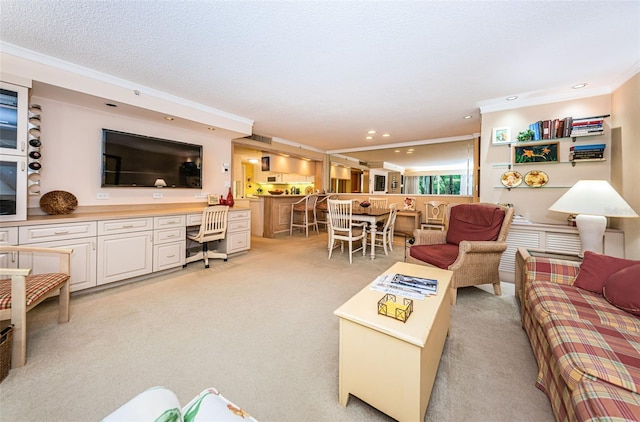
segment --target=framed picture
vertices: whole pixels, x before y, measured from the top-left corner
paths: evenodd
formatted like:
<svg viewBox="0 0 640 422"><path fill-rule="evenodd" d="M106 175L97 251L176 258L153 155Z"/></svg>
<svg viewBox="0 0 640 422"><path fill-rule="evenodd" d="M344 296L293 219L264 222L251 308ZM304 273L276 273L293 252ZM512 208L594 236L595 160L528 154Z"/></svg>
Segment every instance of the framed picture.
<svg viewBox="0 0 640 422"><path fill-rule="evenodd" d="M406 210L415 211L415 205L416 199L412 197L406 197L404 198L403 209Z"/></svg>
<svg viewBox="0 0 640 422"><path fill-rule="evenodd" d="M516 164L543 163L555 163L559 162L559 142L552 142L554 143L549 143L529 145L513 145L513 163Z"/></svg>
<svg viewBox="0 0 640 422"><path fill-rule="evenodd" d="M511 127L501 127L499 128L493 128L492 137L492 144L503 144L512 142L511 135Z"/></svg>
<svg viewBox="0 0 640 422"><path fill-rule="evenodd" d="M261 158L261 171L270 171L270 158L269 156L265 156Z"/></svg>

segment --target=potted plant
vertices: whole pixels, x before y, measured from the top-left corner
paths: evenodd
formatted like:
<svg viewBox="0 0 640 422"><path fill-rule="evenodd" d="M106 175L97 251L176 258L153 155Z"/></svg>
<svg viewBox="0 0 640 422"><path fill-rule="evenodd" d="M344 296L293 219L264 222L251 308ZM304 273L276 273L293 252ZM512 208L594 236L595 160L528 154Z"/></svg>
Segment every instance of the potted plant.
<svg viewBox="0 0 640 422"><path fill-rule="evenodd" d="M534 135L534 131L531 129L527 129L527 130L519 132L517 136L517 140L521 142L526 141L530 141L533 139Z"/></svg>

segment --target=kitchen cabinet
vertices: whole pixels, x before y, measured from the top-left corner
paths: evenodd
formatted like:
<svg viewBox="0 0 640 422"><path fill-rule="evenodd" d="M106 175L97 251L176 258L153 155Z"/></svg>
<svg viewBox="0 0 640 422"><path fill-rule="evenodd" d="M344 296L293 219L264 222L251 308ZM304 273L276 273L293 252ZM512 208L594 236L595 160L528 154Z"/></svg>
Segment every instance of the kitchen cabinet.
<svg viewBox="0 0 640 422"><path fill-rule="evenodd" d="M97 274L97 285L100 285L133 277L144 275L152 272L153 268L153 218L148 218L108 220L98 221L98 245Z"/></svg>

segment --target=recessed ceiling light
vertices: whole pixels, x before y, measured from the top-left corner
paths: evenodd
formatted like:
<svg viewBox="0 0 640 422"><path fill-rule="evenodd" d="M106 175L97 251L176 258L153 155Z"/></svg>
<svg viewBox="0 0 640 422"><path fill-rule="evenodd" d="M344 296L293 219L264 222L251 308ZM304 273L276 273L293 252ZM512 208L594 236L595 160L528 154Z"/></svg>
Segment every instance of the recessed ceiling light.
<svg viewBox="0 0 640 422"><path fill-rule="evenodd" d="M374 138L372 136L368 136L364 139L371 140Z"/></svg>
<svg viewBox="0 0 640 422"><path fill-rule="evenodd" d="M381 136L386 137L390 137L390 134L389 133L385 133Z"/></svg>
<svg viewBox="0 0 640 422"><path fill-rule="evenodd" d="M578 83L580 84L576 84L571 87L574 89L579 89L584 87L588 84L586 83Z"/></svg>
<svg viewBox="0 0 640 422"><path fill-rule="evenodd" d="M467 115L462 118L464 119L470 119L473 117L471 115Z"/></svg>
<svg viewBox="0 0 640 422"><path fill-rule="evenodd" d="M414 151L413 150L409 150L405 153L409 154L413 154Z"/></svg>
<svg viewBox="0 0 640 422"><path fill-rule="evenodd" d="M393 152L397 153L402 152L400 150L396 150Z"/></svg>
<svg viewBox="0 0 640 422"><path fill-rule="evenodd" d="M377 132L374 130L370 130L366 133L370 134L374 134Z"/></svg>
<svg viewBox="0 0 640 422"><path fill-rule="evenodd" d="M105 103L106 106L111 107L119 107L115 104L111 103Z"/></svg>
<svg viewBox="0 0 640 422"><path fill-rule="evenodd" d="M253 164L257 164L259 161L258 159L252 158L248 160L249 162Z"/></svg>
<svg viewBox="0 0 640 422"><path fill-rule="evenodd" d="M170 116L166 116L164 119L168 121L173 121L174 119L174 118Z"/></svg>
<svg viewBox="0 0 640 422"><path fill-rule="evenodd" d="M519 97L517 96L510 96L505 99L508 101L512 101L517 99Z"/></svg>

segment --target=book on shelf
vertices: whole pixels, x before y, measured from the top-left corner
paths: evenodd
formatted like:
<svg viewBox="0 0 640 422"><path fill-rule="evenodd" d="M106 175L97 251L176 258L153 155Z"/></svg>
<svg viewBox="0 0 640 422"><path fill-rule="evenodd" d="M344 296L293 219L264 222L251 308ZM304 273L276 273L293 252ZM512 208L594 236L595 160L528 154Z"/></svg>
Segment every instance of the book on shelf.
<svg viewBox="0 0 640 422"><path fill-rule="evenodd" d="M566 117L562 120L564 121L563 130L563 137L570 137L570 135L572 127L572 117Z"/></svg>
<svg viewBox="0 0 640 422"><path fill-rule="evenodd" d="M569 161L576 161L594 159L600 159L600 160L604 158L604 154L602 153L593 153L595 154L581 155L576 155L570 154L569 157Z"/></svg>
<svg viewBox="0 0 640 422"><path fill-rule="evenodd" d="M572 151L584 151L599 150L603 150L606 148L606 144L590 144L588 145L574 145L570 147L571 152Z"/></svg>

